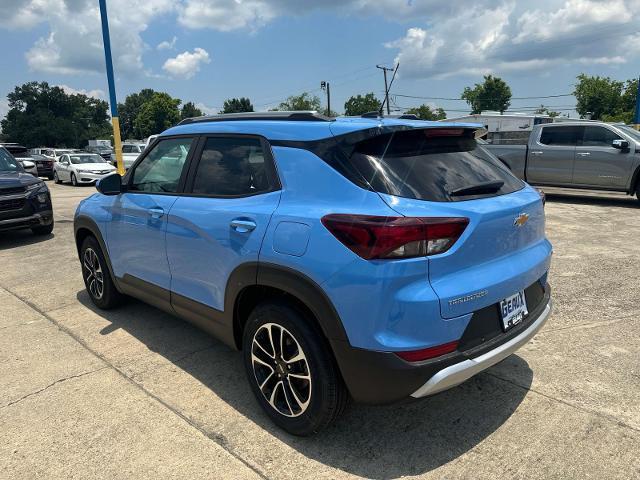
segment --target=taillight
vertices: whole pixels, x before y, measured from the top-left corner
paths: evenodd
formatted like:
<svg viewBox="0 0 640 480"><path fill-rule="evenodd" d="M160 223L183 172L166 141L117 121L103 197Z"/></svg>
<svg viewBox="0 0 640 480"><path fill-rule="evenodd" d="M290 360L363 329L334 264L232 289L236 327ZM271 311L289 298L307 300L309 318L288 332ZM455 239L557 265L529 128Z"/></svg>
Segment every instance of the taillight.
<svg viewBox="0 0 640 480"><path fill-rule="evenodd" d="M458 346L459 341L455 341L421 350L410 351L394 352L399 357L408 362L417 362L441 356L452 352L456 350Z"/></svg>
<svg viewBox="0 0 640 480"><path fill-rule="evenodd" d="M393 259L419 257L439 254L448 251L462 234L469 223L468 218L432 217L389 217L343 214L330 214L322 218L323 225L342 243L362 258L369 260L374 259Z"/></svg>

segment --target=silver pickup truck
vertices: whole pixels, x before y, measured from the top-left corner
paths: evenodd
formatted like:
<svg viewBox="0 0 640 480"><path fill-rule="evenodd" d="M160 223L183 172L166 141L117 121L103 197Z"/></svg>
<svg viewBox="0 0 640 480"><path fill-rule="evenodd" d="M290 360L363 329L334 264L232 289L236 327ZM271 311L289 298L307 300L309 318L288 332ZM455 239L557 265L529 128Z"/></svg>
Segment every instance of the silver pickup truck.
<svg viewBox="0 0 640 480"><path fill-rule="evenodd" d="M527 145L499 145L491 144L483 145L509 167L514 174L533 185L624 192L630 195L637 195L640 201L640 133L627 125L614 125L597 122L564 122L534 126Z"/></svg>

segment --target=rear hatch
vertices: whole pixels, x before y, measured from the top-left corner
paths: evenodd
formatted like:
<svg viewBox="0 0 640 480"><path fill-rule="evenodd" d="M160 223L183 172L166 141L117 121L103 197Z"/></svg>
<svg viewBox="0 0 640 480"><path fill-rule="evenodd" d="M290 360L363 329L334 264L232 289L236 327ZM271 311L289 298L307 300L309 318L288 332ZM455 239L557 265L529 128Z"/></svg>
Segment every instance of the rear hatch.
<svg viewBox="0 0 640 480"><path fill-rule="evenodd" d="M395 132L374 137L357 145L351 157L351 162L390 207L405 217L450 218L467 218L469 224L453 246L443 253L429 256L428 278L440 301L441 313L445 319L467 314L498 302L525 289L543 277L549 269L551 247L545 236L544 210L540 195L509 172L497 159L476 144L472 130L452 128L430 128Z"/></svg>

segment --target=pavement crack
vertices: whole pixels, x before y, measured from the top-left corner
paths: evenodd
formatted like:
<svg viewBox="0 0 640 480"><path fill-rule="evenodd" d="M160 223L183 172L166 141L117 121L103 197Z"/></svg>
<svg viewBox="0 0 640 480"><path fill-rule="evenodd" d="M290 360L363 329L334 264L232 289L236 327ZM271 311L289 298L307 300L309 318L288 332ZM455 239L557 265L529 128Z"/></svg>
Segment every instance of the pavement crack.
<svg viewBox="0 0 640 480"><path fill-rule="evenodd" d="M27 394L0 407L0 409L3 409L19 403L26 399L39 394L43 392L56 385L66 381L78 378L94 373L95 373L108 367L104 366L90 371L83 372L79 374L71 375L57 380L44 387L33 392Z"/></svg>
<svg viewBox="0 0 640 480"><path fill-rule="evenodd" d="M619 426L627 428L635 432L640 432L640 428L628 424L619 419L614 416L578 406L567 401L549 395L529 387L520 384L516 382L485 370L484 373L492 377L527 391L537 394L550 400L567 406L582 412L594 415L607 421L615 424Z"/></svg>

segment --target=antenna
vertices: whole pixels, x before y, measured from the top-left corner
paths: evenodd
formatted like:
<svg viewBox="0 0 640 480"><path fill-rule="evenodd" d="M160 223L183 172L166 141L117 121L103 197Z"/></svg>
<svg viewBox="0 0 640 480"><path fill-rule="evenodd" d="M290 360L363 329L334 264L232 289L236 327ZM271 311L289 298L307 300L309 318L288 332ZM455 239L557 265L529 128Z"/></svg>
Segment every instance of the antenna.
<svg viewBox="0 0 640 480"><path fill-rule="evenodd" d="M390 91L396 76L397 72L399 68L399 63L395 66L394 72L391 81L386 89L385 93L385 97L380 107L379 112L378 112L380 117L384 116L383 115L383 110L386 102L388 104L389 93ZM388 111L389 109L389 105L387 105ZM386 70L385 73L386 75Z"/></svg>

